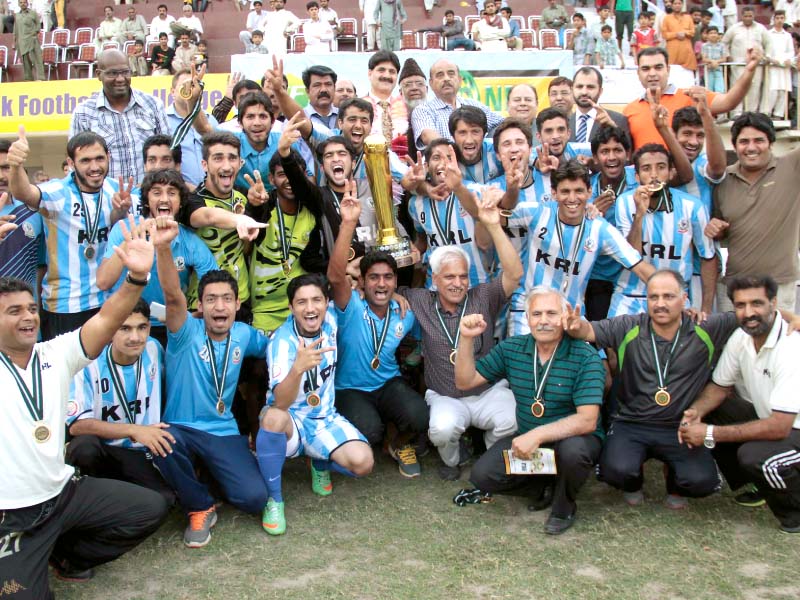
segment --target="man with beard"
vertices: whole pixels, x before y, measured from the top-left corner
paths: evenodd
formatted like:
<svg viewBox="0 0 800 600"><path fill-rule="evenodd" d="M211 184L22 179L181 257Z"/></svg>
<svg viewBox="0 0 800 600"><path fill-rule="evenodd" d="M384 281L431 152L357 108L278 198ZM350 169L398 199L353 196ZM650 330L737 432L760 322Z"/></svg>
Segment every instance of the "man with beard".
<svg viewBox="0 0 800 600"><path fill-rule="evenodd" d="M187 205L189 198L189 192L180 174L174 170L159 170L148 174L142 184L141 192L142 202L141 216L134 217L137 224L145 219L161 217L175 218ZM172 253L179 275L181 289L185 292L188 288L191 274L200 279L207 272L219 268L210 250L202 240L187 227L180 225L176 236L171 244ZM121 224L117 222L111 230L103 259L97 271L97 283L99 288L106 291L118 289L125 272L124 266L115 249L124 245L124 234ZM157 275L157 256L151 270L151 276L142 293L142 299L149 304L153 302L165 305L165 297ZM164 323L152 316L150 334L161 342L162 346L166 346L167 334Z"/></svg>
<svg viewBox="0 0 800 600"><path fill-rule="evenodd" d="M413 130L411 126L411 116L415 108L426 102L428 89L426 76L417 63L413 58L408 58L403 64L403 66L398 77L398 82L400 89L409 117L408 129L405 138L405 145L403 148L403 152L407 153L412 160L416 162L418 154L414 139ZM402 142L398 141L401 146Z"/></svg>
<svg viewBox="0 0 800 600"><path fill-rule="evenodd" d="M571 133L570 142L591 142L593 136L603 127L610 127L615 126L621 129L628 135L628 123L624 115L615 111L602 108L599 104L599 99L602 94L603 79L599 70L590 66L583 66L574 73L572 88L576 110L569 118L569 126Z"/></svg>
<svg viewBox="0 0 800 600"><path fill-rule="evenodd" d="M777 284L769 277L745 277L732 280L728 288L740 328L735 331L726 344L712 378L695 402L684 412L679 431L680 440L691 448L703 445L710 449L732 491L747 483L755 484L759 496L765 500L785 533L800 533L800 422L797 390L800 385L800 372L797 368L800 351L800 337L777 311ZM702 423L703 418L716 425Z"/></svg>
<svg viewBox="0 0 800 600"><path fill-rule="evenodd" d="M684 412L703 389L721 347L736 327L736 319L732 313L715 313L697 326L683 313L686 300L683 277L675 271L658 271L649 277L647 284L647 313L591 322L580 319L580 309L569 309L564 325L569 336L595 343L599 347L614 349L619 357L620 385L617 394L618 406L612 420L600 459L600 479L623 491L624 502L633 507L644 502L642 464L649 458L656 458L666 464L667 508L684 510L688 505L688 497L704 497L719 489L720 481L714 460L707 448L682 446L676 434Z"/></svg>
<svg viewBox="0 0 800 600"><path fill-rule="evenodd" d="M485 184L502 173L502 168L498 163L498 159L491 139L486 138L488 124L484 113L480 109L470 106L462 106L451 113L449 120L449 128L454 144L459 167L465 180L472 184Z"/></svg>
<svg viewBox="0 0 800 600"><path fill-rule="evenodd" d="M305 115L311 120L312 125L317 124L332 130L335 126L339 109L333 104L333 95L337 80L337 73L328 67L321 65L314 65L302 72L302 78L308 100L308 104L304 110Z"/></svg>
<svg viewBox="0 0 800 600"><path fill-rule="evenodd" d="M339 328L339 363L335 381L337 410L364 435L374 448L384 440L384 423L393 423L398 430L389 440L389 453L397 461L400 474L408 478L420 477L420 469L415 449L410 440L426 432L429 420L429 411L424 399L403 380L395 356L398 345L417 322L412 311L403 312L397 302L392 298L397 287L397 266L393 257L385 252L373 251L366 254L359 266L364 285L363 299L358 290L353 290L346 272L351 247L350 243L359 222L361 206L356 196L355 183L351 181L341 203L342 224L328 268L328 278L332 287L336 318Z"/></svg>
<svg viewBox="0 0 800 600"><path fill-rule="evenodd" d="M132 178L127 186L107 176L109 166L109 152L104 138L95 133L85 132L76 135L67 142L68 159L73 171L63 179L55 179L38 186L30 184L24 165L30 153L24 127L20 126L18 139L9 147L6 160L11 167L8 182L12 197L27 205L32 210L42 210L46 245L48 270L42 283L43 337L48 339L77 328L98 312L106 296L97 284L96 277L100 260L105 253L110 227L129 213L131 206L140 204L137 196L131 194Z"/></svg>
<svg viewBox="0 0 800 600"><path fill-rule="evenodd" d="M367 476L371 471L374 463L372 451L364 436L346 419L336 411L334 384L337 361L337 326L335 317L328 313L328 285L320 274L306 274L292 279L287 290L291 311L290 316L271 338L268 351L270 374L267 407L261 412L261 423L256 442L256 452L263 479L267 486L269 499L262 516L262 526L269 535L282 535L286 528L282 492L281 473L286 459L304 455L311 459L312 491L318 495L327 496L332 493L331 470L353 477Z"/></svg>
<svg viewBox="0 0 800 600"><path fill-rule="evenodd" d="M145 140L153 134L171 134L162 101L149 94L131 88L131 72L126 55L117 50L106 50L97 59L97 74L103 89L77 105L72 116L69 134L70 138L81 132L94 132L107 140L110 156L109 176L115 179L119 177L127 178L132 177L135 182L142 181L144 170L140 149Z"/></svg>

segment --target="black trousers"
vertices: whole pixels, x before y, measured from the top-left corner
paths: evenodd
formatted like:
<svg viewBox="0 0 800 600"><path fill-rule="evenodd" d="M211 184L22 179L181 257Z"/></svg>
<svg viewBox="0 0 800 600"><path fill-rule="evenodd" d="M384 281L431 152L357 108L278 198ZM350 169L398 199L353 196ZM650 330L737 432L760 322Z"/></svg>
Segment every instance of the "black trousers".
<svg viewBox="0 0 800 600"><path fill-rule="evenodd" d="M754 483L768 504L773 513L783 525L794 527L800 525L800 430L794 429L785 439L776 441L753 441L742 443L718 443L712 452L729 486L734 490L747 483ZM759 419L752 404L737 397L732 397L727 400L715 411L708 416L708 421L713 424L722 425L741 423Z"/></svg>
<svg viewBox="0 0 800 600"><path fill-rule="evenodd" d="M80 469L81 475L124 481L145 487L161 494L170 506L175 503L176 495L153 464L151 452L116 447L104 443L99 437L92 435L80 435L73 438L67 446L66 455L66 462Z"/></svg>
<svg viewBox="0 0 800 600"><path fill-rule="evenodd" d="M5 588L18 590L12 597L19 599L41 600L53 597L48 581L48 560L50 556L59 561L66 561L75 570L83 570L114 560L140 543L156 530L167 514L168 505L161 495L148 489L125 482L87 477L72 478L57 496L45 502L25 508L0 511L0 580Z"/></svg>
<svg viewBox="0 0 800 600"><path fill-rule="evenodd" d="M719 488L720 482L716 466L710 451L703 446L692 448L678 442L677 427L669 427L627 422L616 420L610 427L600 460L600 479L612 486L629 493L641 490L643 483L642 466L646 460L653 458L662 461L667 467L667 493L690 497L702 497L710 495Z"/></svg>
<svg viewBox="0 0 800 600"><path fill-rule="evenodd" d="M57 313L41 310L41 328L43 341L47 341L56 337L62 334L67 333L79 328L92 317L99 312L100 308L93 309L76 313Z"/></svg>
<svg viewBox="0 0 800 600"><path fill-rule="evenodd" d="M511 448L512 441L516 435L500 439L482 455L472 467L470 480L473 485L484 492L537 496L546 485L555 484L552 508L552 515L565 518L575 511L577 494L592 471L601 450L601 441L596 435L588 434L581 436L574 436L545 446L554 448L558 475L550 476L506 475L503 451Z"/></svg>
<svg viewBox="0 0 800 600"><path fill-rule="evenodd" d="M352 423L367 439L372 446L382 443L386 423L391 422L395 424L399 432L423 433L427 431L429 423L429 408L423 397L406 383L401 377L395 377L386 382L384 386L373 391L364 391L352 389L336 390L335 404L338 412Z"/></svg>
<svg viewBox="0 0 800 600"><path fill-rule="evenodd" d="M584 300L584 315L587 320L592 321L601 320L607 317L614 288L614 284L608 281L595 279L588 279Z"/></svg>

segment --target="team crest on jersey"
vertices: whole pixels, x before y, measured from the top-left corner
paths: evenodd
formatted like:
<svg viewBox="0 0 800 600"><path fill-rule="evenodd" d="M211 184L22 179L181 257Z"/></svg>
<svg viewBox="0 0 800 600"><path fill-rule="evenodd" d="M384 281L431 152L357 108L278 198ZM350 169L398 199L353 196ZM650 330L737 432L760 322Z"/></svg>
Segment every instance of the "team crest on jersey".
<svg viewBox="0 0 800 600"><path fill-rule="evenodd" d="M203 362L210 362L209 360L209 356L208 349L206 345L203 345L198 354L200 358Z"/></svg>
<svg viewBox="0 0 800 600"><path fill-rule="evenodd" d="M404 329L403 324L404 323L400 322L396 325L395 329L394 334L396 338L401 339L404 335Z"/></svg>
<svg viewBox="0 0 800 600"><path fill-rule="evenodd" d="M180 256L176 257L175 256L174 262L176 269L180 272L185 270L186 266L184 257Z"/></svg>
<svg viewBox="0 0 800 600"><path fill-rule="evenodd" d="M69 400L66 407L67 415L71 417L77 415L79 409L78 406L77 402L71 400Z"/></svg>
<svg viewBox="0 0 800 600"><path fill-rule="evenodd" d="M459 213L462 218L466 218L467 217L467 213L466 209L462 206L461 205L459 212Z"/></svg>
<svg viewBox="0 0 800 600"><path fill-rule="evenodd" d="M276 364L273 368L272 373L272 379L276 379L280 377L282 373L281 366Z"/></svg>
<svg viewBox="0 0 800 600"><path fill-rule="evenodd" d="M233 364L239 364L241 360L241 351L240 347L236 346L233 350L232 352L232 356Z"/></svg>
<svg viewBox="0 0 800 600"><path fill-rule="evenodd" d="M367 198L367 202L370 207L374 209L374 201L372 196L370 196Z"/></svg>
<svg viewBox="0 0 800 600"><path fill-rule="evenodd" d="M22 229L25 236L32 239L35 237L35 231L33 226L28 220L22 224Z"/></svg>
<svg viewBox="0 0 800 600"><path fill-rule="evenodd" d="M594 239L592 238L587 238L584 245L584 250L587 252L594 252L596 249L596 243Z"/></svg>
<svg viewBox="0 0 800 600"><path fill-rule="evenodd" d="M155 380L157 372L155 364L151 364L148 371L148 376L151 381Z"/></svg>
<svg viewBox="0 0 800 600"><path fill-rule="evenodd" d="M688 221L689 220L684 218L684 219L679 220L677 228L678 228L678 232L682 234L686 234L689 230L690 226Z"/></svg>

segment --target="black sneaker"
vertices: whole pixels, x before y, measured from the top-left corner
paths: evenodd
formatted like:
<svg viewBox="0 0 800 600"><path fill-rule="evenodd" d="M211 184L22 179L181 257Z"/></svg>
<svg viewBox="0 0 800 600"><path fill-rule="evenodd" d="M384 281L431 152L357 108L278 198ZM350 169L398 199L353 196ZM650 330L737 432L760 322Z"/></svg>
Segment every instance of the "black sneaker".
<svg viewBox="0 0 800 600"><path fill-rule="evenodd" d="M780 527L780 531L784 533L791 534L795 534L800 533L800 524L789 524L781 523Z"/></svg>
<svg viewBox="0 0 800 600"><path fill-rule="evenodd" d="M528 506L528 510L534 512L543 510L547 508L552 504L554 491L554 485L546 485L541 491L540 495L536 498L532 498L531 502Z"/></svg>
<svg viewBox="0 0 800 600"><path fill-rule="evenodd" d="M452 467L445 465L441 465L438 469L439 476L442 480L451 481L456 481L460 478L461 474L461 468L457 466Z"/></svg>
<svg viewBox="0 0 800 600"><path fill-rule="evenodd" d="M551 514L548 518L544 526L544 532L549 535L560 535L574 525L576 518L576 511L575 510L567 517L558 517Z"/></svg>
<svg viewBox="0 0 800 600"><path fill-rule="evenodd" d="M94 572L92 568L81 570L74 567L66 560L61 560L51 557L49 561L50 566L53 568L55 577L63 581L79 583L88 581L94 577Z"/></svg>
<svg viewBox="0 0 800 600"><path fill-rule="evenodd" d="M766 502L765 500L758 490L757 487L752 484L746 488L745 491L735 496L734 501L741 506L752 507L758 507L763 506Z"/></svg>

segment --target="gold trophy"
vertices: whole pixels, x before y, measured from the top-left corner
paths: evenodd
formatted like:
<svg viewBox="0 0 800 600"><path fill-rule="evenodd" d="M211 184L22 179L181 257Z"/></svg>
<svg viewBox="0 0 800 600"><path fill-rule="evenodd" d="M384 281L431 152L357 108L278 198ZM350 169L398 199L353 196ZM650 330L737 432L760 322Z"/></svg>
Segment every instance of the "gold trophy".
<svg viewBox="0 0 800 600"><path fill-rule="evenodd" d="M405 267L413 264L410 240L399 236L395 224L392 190L392 180L389 166L388 143L384 136L379 134L368 135L364 142L364 160L378 225L377 241L369 249L387 252L393 256L398 267Z"/></svg>

